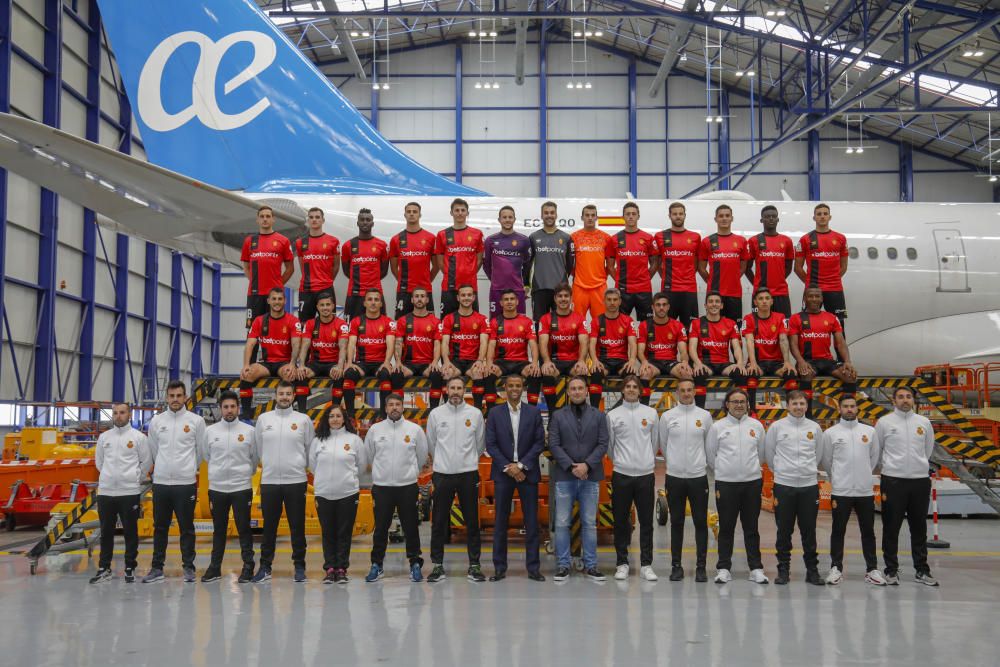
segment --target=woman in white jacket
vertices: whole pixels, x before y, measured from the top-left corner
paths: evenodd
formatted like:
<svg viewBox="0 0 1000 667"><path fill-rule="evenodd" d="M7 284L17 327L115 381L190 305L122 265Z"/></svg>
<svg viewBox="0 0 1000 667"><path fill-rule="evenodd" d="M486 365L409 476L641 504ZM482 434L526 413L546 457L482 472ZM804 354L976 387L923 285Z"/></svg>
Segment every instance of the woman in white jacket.
<svg viewBox="0 0 1000 667"><path fill-rule="evenodd" d="M331 405L321 417L309 450L309 467L312 471L317 514L321 526L325 576L323 584L341 583L346 585L352 536L359 498L359 475L367 466L365 448L350 419L340 405Z"/></svg>

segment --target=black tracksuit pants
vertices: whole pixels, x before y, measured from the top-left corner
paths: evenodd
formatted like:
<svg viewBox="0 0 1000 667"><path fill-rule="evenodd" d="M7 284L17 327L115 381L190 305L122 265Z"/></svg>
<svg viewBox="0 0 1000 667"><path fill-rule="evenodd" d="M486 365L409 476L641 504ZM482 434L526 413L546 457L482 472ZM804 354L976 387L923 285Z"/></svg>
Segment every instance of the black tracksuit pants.
<svg viewBox="0 0 1000 667"><path fill-rule="evenodd" d="M818 567L818 560L816 534L816 524L818 512L819 492L818 484L804 487L794 487L775 483L773 489L775 503L774 512L777 529L776 544L776 552L779 571L788 571L790 567L792 544L792 535L797 522L803 550L803 559L807 572L816 571Z"/></svg>
<svg viewBox="0 0 1000 667"><path fill-rule="evenodd" d="M418 529L417 501L419 492L418 485L414 483L403 486L387 486L373 485L371 491L374 507L374 515L375 527L373 535L373 546L371 552L371 562L382 567L388 543L388 533L394 513L398 512L401 526L405 536L406 555L410 564L423 564Z"/></svg>
<svg viewBox="0 0 1000 667"><path fill-rule="evenodd" d="M681 566L686 508L686 503L690 503L692 520L695 528L696 554L696 567L705 567L707 558L708 529L707 520L709 485L707 475L695 478L684 478L667 475L665 482L670 519L671 555L671 566Z"/></svg>
<svg viewBox="0 0 1000 667"><path fill-rule="evenodd" d="M880 486L882 495L881 511L883 528L882 547L886 573L896 574L899 568L898 555L898 542L899 532L905 518L908 525L911 538L911 549L914 567L917 573L926 573L930 572L927 560L927 533L926 520L930 498L931 484L929 477L917 478L898 478L882 474Z"/></svg>
<svg viewBox="0 0 1000 667"><path fill-rule="evenodd" d="M324 562L323 567L324 571L331 569L347 569L349 565L353 529L358 509L359 494L356 493L346 497L333 500L315 496L317 514L321 528Z"/></svg>
<svg viewBox="0 0 1000 667"><path fill-rule="evenodd" d="M213 523L213 538L210 564L215 567L221 567L226 547L230 508L239 537L242 563L252 569L254 564L254 554L253 537L251 529L251 507L253 492L249 489L233 492L222 492L209 489L208 495Z"/></svg>
<svg viewBox="0 0 1000 667"><path fill-rule="evenodd" d="M856 514L861 536L862 551L866 565L866 572L877 569L876 538L874 526L874 496L862 496L858 497L832 495L832 528L830 542L831 567L836 567L843 571L844 538L852 511Z"/></svg>
<svg viewBox="0 0 1000 667"><path fill-rule="evenodd" d="M631 509L635 504L640 538L640 566L652 565L653 557L653 520L655 493L655 477L653 473L640 476L631 476L614 471L611 482L611 495L614 524L614 541L616 553L616 565L629 564L628 552L632 536Z"/></svg>
<svg viewBox="0 0 1000 667"><path fill-rule="evenodd" d="M715 481L717 508L719 515L718 556L717 569L732 570L732 557L736 522L739 518L742 528L749 570L763 569L760 551L760 539L758 524L761 506L762 479L744 482L731 482Z"/></svg>
<svg viewBox="0 0 1000 667"><path fill-rule="evenodd" d="M177 485L153 484L153 519L154 523L152 568L162 570L164 566L170 525L173 517L176 516L179 531L182 565L186 568L194 568L195 549L194 512L197 494L197 484Z"/></svg>
<svg viewBox="0 0 1000 667"><path fill-rule="evenodd" d="M475 470L466 472L451 474L434 472L432 476L434 490L433 495L430 556L432 564L443 565L444 549L450 530L450 517L451 509L456 493L465 523L467 536L467 551L470 565L479 565L481 555L481 539L478 515L479 485L479 471Z"/></svg>
<svg viewBox="0 0 1000 667"><path fill-rule="evenodd" d="M305 567L306 546L305 527L305 515L307 482L287 484L261 484L260 489L262 518L264 523L260 551L260 566L265 569L271 569L274 557L278 526L283 507L289 527L292 550L292 562L295 567Z"/></svg>
<svg viewBox="0 0 1000 667"><path fill-rule="evenodd" d="M125 545L125 568L134 570L137 566L138 540L137 523L139 511L140 495L117 496L97 495L97 508L101 530L100 541L99 568L104 569L110 568L113 557L117 521L120 519L122 525Z"/></svg>

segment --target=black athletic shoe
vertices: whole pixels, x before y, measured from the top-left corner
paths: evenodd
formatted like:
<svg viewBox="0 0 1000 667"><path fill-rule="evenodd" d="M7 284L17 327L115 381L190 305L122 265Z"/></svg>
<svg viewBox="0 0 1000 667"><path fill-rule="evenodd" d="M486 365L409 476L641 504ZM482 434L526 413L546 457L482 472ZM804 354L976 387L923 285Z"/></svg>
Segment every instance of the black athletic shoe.
<svg viewBox="0 0 1000 667"><path fill-rule="evenodd" d="M680 581L684 579L684 573L683 568L679 565L673 565L669 577L669 581Z"/></svg>
<svg viewBox="0 0 1000 667"><path fill-rule="evenodd" d="M481 583L486 581L486 577L482 572L480 564L473 564L468 569L467 576L468 580L477 583Z"/></svg>
<svg viewBox="0 0 1000 667"><path fill-rule="evenodd" d="M807 572L805 580L807 583L818 586L825 586L826 583L817 570L811 570Z"/></svg>
<svg viewBox="0 0 1000 667"><path fill-rule="evenodd" d="M443 565L434 565L431 573L426 579L428 583L436 583L446 578L446 574Z"/></svg>
<svg viewBox="0 0 1000 667"><path fill-rule="evenodd" d="M89 581L90 584L97 584L105 581L109 581L114 577L110 568L99 568L95 574Z"/></svg>
<svg viewBox="0 0 1000 667"><path fill-rule="evenodd" d="M209 583L221 579L221 568L211 564L205 571L201 579L201 583Z"/></svg>
<svg viewBox="0 0 1000 667"><path fill-rule="evenodd" d="M567 580L570 576L570 569L567 567L559 567L556 571L554 575L554 582L562 582Z"/></svg>
<svg viewBox="0 0 1000 667"><path fill-rule="evenodd" d="M528 578L533 581L539 582L543 582L546 580L545 576L538 571L532 571L528 573Z"/></svg>
<svg viewBox="0 0 1000 667"><path fill-rule="evenodd" d="M244 565L238 578L236 582L242 584L246 583L250 583L252 581L254 574L254 567L251 563L246 565Z"/></svg>
<svg viewBox="0 0 1000 667"><path fill-rule="evenodd" d="M332 584L336 582L336 578L337 571L333 568L326 569L326 573L322 581L323 584Z"/></svg>
<svg viewBox="0 0 1000 667"><path fill-rule="evenodd" d="M506 574L504 570L499 570L489 577L489 582L498 582L503 580L506 578Z"/></svg>
<svg viewBox="0 0 1000 667"><path fill-rule="evenodd" d="M703 565L696 568L695 577L695 581L699 583L704 583L708 581L706 569Z"/></svg>
<svg viewBox="0 0 1000 667"><path fill-rule="evenodd" d="M124 583L135 583L135 572L134 568L125 568L124 573Z"/></svg>
<svg viewBox="0 0 1000 667"><path fill-rule="evenodd" d="M779 569L777 575L774 580L775 585L787 585L789 582L789 571L785 569Z"/></svg>
<svg viewBox="0 0 1000 667"><path fill-rule="evenodd" d="M604 582L606 579L606 575L595 567L588 569L585 573L587 577L596 582Z"/></svg>

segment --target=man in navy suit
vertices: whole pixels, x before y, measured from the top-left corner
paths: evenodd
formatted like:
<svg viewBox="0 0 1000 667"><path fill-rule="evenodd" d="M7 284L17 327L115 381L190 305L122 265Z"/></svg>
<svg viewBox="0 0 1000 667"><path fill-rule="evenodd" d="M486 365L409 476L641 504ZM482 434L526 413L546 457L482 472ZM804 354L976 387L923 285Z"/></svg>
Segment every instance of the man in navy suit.
<svg viewBox="0 0 1000 667"><path fill-rule="evenodd" d="M507 561L508 520L515 489L521 502L526 538L526 564L529 578L534 581L544 581L545 577L540 572L538 512L539 457L544 448L544 432L540 410L535 406L521 402L524 380L519 374L507 375L505 382L506 402L493 408L488 415L486 425L486 450L492 458L491 478L494 483L496 513L494 530L493 557L495 572L490 581L501 581L506 577Z"/></svg>

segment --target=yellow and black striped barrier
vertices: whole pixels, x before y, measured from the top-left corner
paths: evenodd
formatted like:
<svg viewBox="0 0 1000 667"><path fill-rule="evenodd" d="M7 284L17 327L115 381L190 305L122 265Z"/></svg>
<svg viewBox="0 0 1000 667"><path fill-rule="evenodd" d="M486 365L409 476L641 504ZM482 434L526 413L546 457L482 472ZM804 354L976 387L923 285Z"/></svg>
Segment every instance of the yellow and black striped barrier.
<svg viewBox="0 0 1000 667"><path fill-rule="evenodd" d="M28 558L36 561L58 542L67 531L71 527L88 511L96 504L97 496L96 492L89 494L61 520L47 532L45 536L37 543L31 549L27 554Z"/></svg>
<svg viewBox="0 0 1000 667"><path fill-rule="evenodd" d="M450 509L450 525L454 528L465 528L466 526L464 516L458 503L453 502Z"/></svg>
<svg viewBox="0 0 1000 667"><path fill-rule="evenodd" d="M613 528L614 524L614 518L611 503L598 503L597 521L597 525L601 527Z"/></svg>

